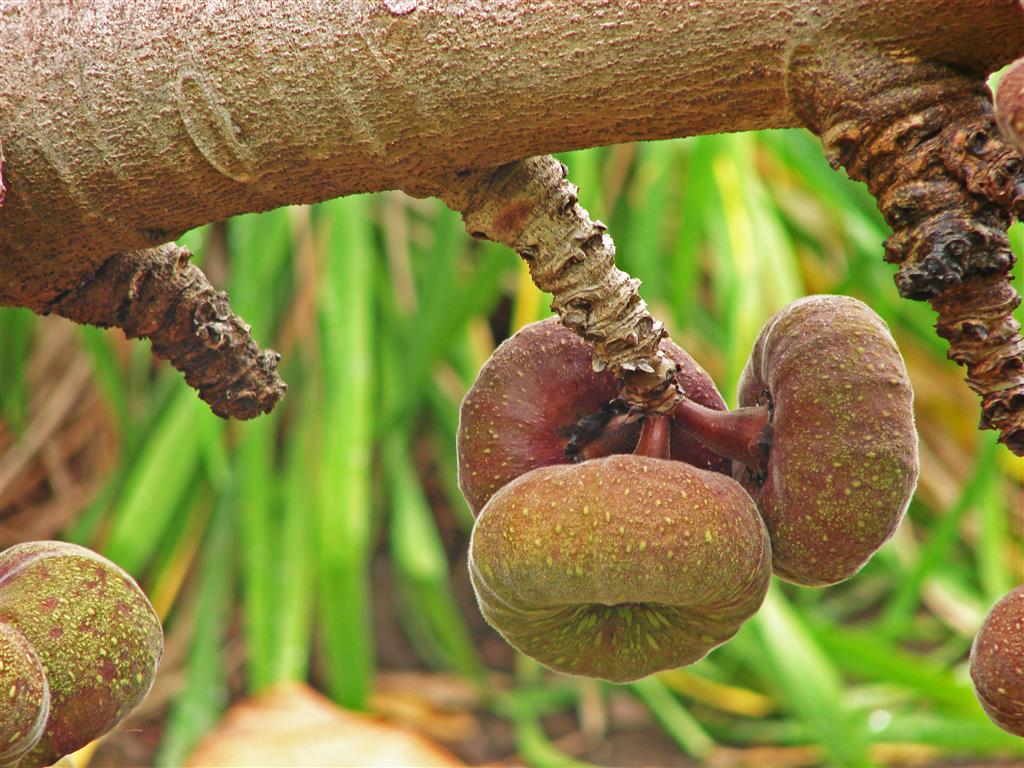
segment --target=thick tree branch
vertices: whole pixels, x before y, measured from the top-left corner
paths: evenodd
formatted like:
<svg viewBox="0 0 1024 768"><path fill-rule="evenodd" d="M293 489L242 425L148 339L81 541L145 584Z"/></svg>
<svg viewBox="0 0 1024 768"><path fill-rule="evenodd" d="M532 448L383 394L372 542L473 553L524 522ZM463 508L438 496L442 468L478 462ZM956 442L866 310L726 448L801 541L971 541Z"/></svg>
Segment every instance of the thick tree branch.
<svg viewBox="0 0 1024 768"><path fill-rule="evenodd" d="M554 151L627 141L800 124L784 90L789 47L804 41L830 49L866 39L881 49L939 60L980 75L1024 53L1024 18L1017 0L836 0L825 4L796 0L704 0L694 3L671 0L419 0L400 4L371 0L330 3L313 0L231 2L132 0L66 4L40 0L0 4L4 48L0 77L0 132L7 156L8 195L0 214L0 302L41 307L116 252L150 248L195 226L239 213L387 188L433 194L430 180L463 168L483 168Z"/></svg>
<svg viewBox="0 0 1024 768"><path fill-rule="evenodd" d="M28 0L0 5L0 142L0 301L152 335L156 352L171 356L222 413L254 414L270 406L282 391L269 353L260 353L220 296L186 269L179 251L147 250L192 227L239 213L391 187L418 194L460 193L449 181L489 178L481 171L547 152L642 139L809 124L832 146L857 99L877 97L873 89L827 70L849 50L869 50L875 58L924 63L970 83L1024 53L1024 12L1018 0L838 0L822 4L796 0L648 0L402 0L207 2L200 0L111 0L90 5ZM1004 412L1024 409L1024 394L1005 384L1018 356L1019 337L1004 317L1013 300L997 277L1008 265L1002 234L1009 210L1022 208L1017 187L1000 183L991 156L973 165L958 146L945 156L948 199L965 209L956 226L905 242L892 200L879 201L895 229L890 256L980 238L993 247L967 249L962 274L987 276L989 288L981 288L927 272L938 260L910 258L900 277L903 292L928 297L940 311L939 332L951 339L953 357L969 365L969 381L982 395L987 420L1013 445L1024 441ZM616 367L640 404L660 390L664 406L675 395L648 380L668 381L648 342L661 332L634 297L614 320L602 307L617 296L635 296L635 286L621 278L580 316L579 293L568 271L535 266L535 274L564 289L563 316L598 345L598 359ZM162 322L150 313L122 316L140 278L166 304ZM568 236L583 233L580 250L606 261L611 249L595 223L581 217ZM793 88L795 50L824 62L813 89ZM836 105L820 125L808 116L807 98ZM912 77L885 97L893 103L920 95ZM206 357L220 331L222 325L230 340L214 359ZM522 247L531 224L504 239ZM888 192L868 172L861 175L878 195ZM971 208L976 198L991 206L980 212ZM880 129L869 120L865 135Z"/></svg>

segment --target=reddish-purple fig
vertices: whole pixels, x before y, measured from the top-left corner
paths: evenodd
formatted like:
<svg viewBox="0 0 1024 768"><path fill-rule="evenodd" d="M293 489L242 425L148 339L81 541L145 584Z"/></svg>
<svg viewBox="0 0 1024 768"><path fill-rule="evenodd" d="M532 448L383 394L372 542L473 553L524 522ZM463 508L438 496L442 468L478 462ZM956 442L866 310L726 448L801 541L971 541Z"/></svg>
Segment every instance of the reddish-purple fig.
<svg viewBox="0 0 1024 768"><path fill-rule="evenodd" d="M48 684L42 664L32 646L20 632L11 625L0 622L0 719L0 766L16 766L24 755L36 745L42 737L49 713L50 699Z"/></svg>
<svg viewBox="0 0 1024 768"><path fill-rule="evenodd" d="M1018 152L1024 153L1024 57L1014 62L1004 73L997 87L995 99L995 113L998 125L1004 139L1015 147Z"/></svg>
<svg viewBox="0 0 1024 768"><path fill-rule="evenodd" d="M710 445L736 460L734 474L756 501L772 538L774 572L783 578L808 587L836 583L854 574L895 531L911 499L918 476L917 436L914 425L913 394L903 360L884 322L862 302L843 296L811 296L788 305L768 321L756 341L738 386L740 410L726 413L711 412L684 401L673 417Z"/></svg>
<svg viewBox="0 0 1024 768"><path fill-rule="evenodd" d="M1024 583L1009 593L994 606L975 637L970 656L970 671L977 698L991 720L1006 731L1024 738Z"/></svg>
<svg viewBox="0 0 1024 768"><path fill-rule="evenodd" d="M535 468L633 451L641 429L640 421L629 421L615 409L619 386L609 371L594 372L590 347L553 317L526 326L500 345L484 366L462 404L457 442L458 446L460 487L473 512L478 514L490 497L503 485ZM714 410L726 407L709 375L682 348L664 339L660 349L679 366L677 381L692 400ZM704 468L728 473L728 462L679 429L672 428L671 457Z"/></svg>
<svg viewBox="0 0 1024 768"><path fill-rule="evenodd" d="M84 548L64 542L48 541L19 544L0 553L0 625L9 626L24 639L43 665L50 696L49 714L39 742L21 761L21 767L49 765L110 730L141 702L152 685L163 646L161 624L148 600L132 578L112 562Z"/></svg>
<svg viewBox="0 0 1024 768"><path fill-rule="evenodd" d="M469 570L483 615L513 646L554 670L622 682L637 679L664 669L692 663L729 638L762 603L770 579L771 557L767 533L750 496L730 477L676 461L633 455L615 455L569 465L559 464L535 469L502 486L491 498L476 521L470 545Z"/></svg>

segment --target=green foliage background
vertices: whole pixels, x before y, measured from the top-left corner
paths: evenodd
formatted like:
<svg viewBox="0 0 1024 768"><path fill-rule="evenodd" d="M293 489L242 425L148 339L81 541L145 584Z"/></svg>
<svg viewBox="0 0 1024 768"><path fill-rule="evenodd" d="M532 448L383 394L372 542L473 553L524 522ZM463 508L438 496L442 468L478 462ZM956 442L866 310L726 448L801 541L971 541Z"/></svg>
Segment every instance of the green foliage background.
<svg viewBox="0 0 1024 768"><path fill-rule="evenodd" d="M513 252L468 238L458 217L440 204L389 193L241 217L182 238L224 287L260 342L281 351L289 395L273 414L245 424L217 420L168 366L150 367L146 343L135 343L125 359L119 334L84 327L79 333L120 434L120 463L100 494L63 535L99 550L137 576L164 616L168 632L190 621L185 682L172 702L157 759L175 766L228 705L227 639L240 631L245 647L244 686L252 693L281 680L311 678L344 706L365 707L375 670L370 563L374 552L386 551L398 590L401 622L424 664L473 679L491 710L515 723L519 753L532 765L567 765L538 722L538 714L573 710L580 703L581 684L519 661L512 687L493 686L453 593L472 519L457 490L454 440L460 399L494 346L515 328L549 312ZM614 147L565 156L585 208L610 225L621 267L643 280L642 294L676 339L709 370L730 402L753 338L768 315L787 302L808 293L845 293L864 299L889 323L906 357L916 389L923 464L921 486L900 531L854 579L823 591L775 583L760 613L731 641L691 668L633 684L630 688L682 751L699 760L724 747L817 745L822 764L887 764L915 756L926 761L1013 759L1021 743L989 723L973 698L965 664L973 632L995 600L1024 579L1020 500L1024 468L987 433L976 432L977 405L935 334L929 306L900 299L880 255L887 230L866 190L827 167L817 140L803 131L776 131ZM24 361L31 354L34 317L3 309L3 416L12 429L25 422ZM440 508L462 536L446 547L436 518ZM1024 240L1019 226L1012 237L1019 256ZM757 715L739 713L750 700Z"/></svg>

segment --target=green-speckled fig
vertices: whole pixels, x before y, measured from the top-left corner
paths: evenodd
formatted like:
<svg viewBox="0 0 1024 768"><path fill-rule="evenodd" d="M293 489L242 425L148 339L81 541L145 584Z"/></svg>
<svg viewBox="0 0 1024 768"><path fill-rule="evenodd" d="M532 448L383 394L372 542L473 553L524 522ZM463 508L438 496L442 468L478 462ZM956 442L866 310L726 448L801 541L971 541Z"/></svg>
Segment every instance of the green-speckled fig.
<svg viewBox="0 0 1024 768"><path fill-rule="evenodd" d="M734 635L742 622L759 609L772 571L767 532L749 495L732 478L680 462L635 455L614 455L570 465L552 465L530 471L497 490L477 519L470 544L470 574L483 615L513 646L554 670L622 682L695 661Z"/></svg>
<svg viewBox="0 0 1024 768"><path fill-rule="evenodd" d="M513 479L538 467L633 451L640 434L640 422L627 422L613 407L619 388L610 371L594 372L590 347L554 317L527 325L501 344L484 366L462 404L457 442L460 487L474 513L478 513L494 492ZM709 375L680 347L666 339L660 347L679 366L677 381L690 398L708 408L720 410L726 406ZM671 457L703 468L728 473L729 463L683 431L673 427L671 434Z"/></svg>
<svg viewBox="0 0 1024 768"><path fill-rule="evenodd" d="M970 671L976 694L981 705L992 721L1008 732L1024 738L1024 583L1009 593L994 606L976 636L971 650Z"/></svg>
<svg viewBox="0 0 1024 768"><path fill-rule="evenodd" d="M784 579L807 586L832 584L852 576L894 532L902 518L916 486L918 471L917 437L914 424L912 388L901 356L884 322L863 302L844 296L810 296L787 305L769 320L757 339L737 388L740 407L768 409L769 449L763 472L737 465L736 476L756 500L772 539L774 571Z"/></svg>
<svg viewBox="0 0 1024 768"><path fill-rule="evenodd" d="M0 767L16 766L24 755L38 743L42 736L49 713L50 699L49 690L42 664L32 647L23 635L11 625L0 622L0 719Z"/></svg>
<svg viewBox="0 0 1024 768"><path fill-rule="evenodd" d="M152 684L163 648L162 628L152 606L132 578L112 562L84 548L64 542L46 541L16 545L0 553L0 623L9 625L24 637L43 664L50 693L50 713L41 739L20 764L21 768L50 764L111 729L142 701Z"/></svg>

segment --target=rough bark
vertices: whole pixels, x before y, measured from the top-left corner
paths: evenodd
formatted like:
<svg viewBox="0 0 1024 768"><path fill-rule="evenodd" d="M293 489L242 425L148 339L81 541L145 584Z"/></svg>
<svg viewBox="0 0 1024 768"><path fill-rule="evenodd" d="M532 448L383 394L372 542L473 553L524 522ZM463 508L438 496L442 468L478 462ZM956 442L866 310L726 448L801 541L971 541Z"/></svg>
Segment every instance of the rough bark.
<svg viewBox="0 0 1024 768"><path fill-rule="evenodd" d="M633 140L806 124L824 133L803 101L838 84L836 115L868 91L824 67L810 88L792 88L794 51L831 63L850 50L870 50L875 57L926 62L976 84L982 76L1024 52L1024 14L1017 0L839 0L821 5L794 0L613 1L603 0L355 0L345 3L298 0L248 3L150 0L60 4L45 0L0 2L0 302L69 314L100 324L151 328L155 348L197 370L196 360L223 374L206 383L223 414L250 415L268 408L283 391L274 369L275 355L257 350L236 317L229 324L243 335L219 349L228 356L206 359L208 321L181 292L189 281L148 281L162 306L193 309L163 313L164 328L119 310L132 304L135 277L177 260L153 247L196 225L244 212L387 188L458 198L497 179L484 171L534 154ZM592 316L574 327L598 346L597 358L623 372L636 405L665 408L675 397L664 362L649 354L661 329L635 297L635 284L607 269L606 306L621 315L604 331ZM940 312L940 332L950 337L995 426L992 398L1009 367L991 376L993 342L971 350L959 330L971 324L946 306L964 307L963 299L927 293ZM542 225L530 220L496 238L523 249L522 235L583 234L579 251L603 264L614 248L574 203ZM1017 198L958 160L956 190L1009 209ZM578 314L579 276L593 271L589 262L571 279L542 267L533 271L569 297L556 300L571 327ZM962 226L997 237L1007 216L965 217ZM1002 314L1013 300L1001 294L985 299ZM1015 389L998 406L1024 406ZM577 247L541 249L556 259ZM107 307L85 305L108 296Z"/></svg>
<svg viewBox="0 0 1024 768"><path fill-rule="evenodd" d="M434 194L432 179L458 169L489 167L548 152L627 141L801 124L784 88L789 49L804 41L828 50L866 39L887 50L938 60L980 75L1024 54L1024 23L1016 0L841 0L815 4L800 0L613 0L393 0L220 2L143 0L59 4L50 0L0 0L0 133L7 157L7 199L0 211L0 302L42 307L113 253L156 246L195 226L239 213L387 188Z"/></svg>
<svg viewBox="0 0 1024 768"><path fill-rule="evenodd" d="M277 374L278 353L260 350L249 334L251 328L230 311L227 294L215 291L199 268L189 262L191 255L187 249L170 244L157 248L119 254L106 260L97 272L49 304L48 310L77 322L105 327L113 325L122 329L128 338L150 338L154 354L171 362L218 416L248 419L269 412L284 395L287 388Z"/></svg>
<svg viewBox="0 0 1024 768"><path fill-rule="evenodd" d="M899 265L895 283L903 297L929 301L938 314L937 333L950 343L949 357L967 368L967 384L980 395L982 406L981 428L1000 430L1000 439L1016 454L1024 454L1024 340L1012 312L1021 303L1008 274L1015 260L1005 231L1014 217L1024 217L1024 163L1016 151L1001 140L991 108L991 97L984 83L946 65L903 57L890 57L870 48L852 47L823 59L817 51L795 49L790 81L794 99L802 103L806 124L821 136L827 154L835 166L843 165L852 177L866 182L893 231L885 246L885 259Z"/></svg>
<svg viewBox="0 0 1024 768"><path fill-rule="evenodd" d="M493 171L464 172L446 179L441 197L450 207L462 213L467 229L474 237L489 239L512 247L527 263L535 285L553 295L552 308L566 325L591 345L595 371L608 367L620 382L622 399L637 413L672 411L682 394L675 379L676 364L658 348L666 333L663 324L652 317L637 290L640 282L615 267L615 247L602 222L593 220L578 202L578 188L567 180L567 167L549 155L510 164Z"/></svg>

